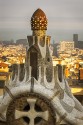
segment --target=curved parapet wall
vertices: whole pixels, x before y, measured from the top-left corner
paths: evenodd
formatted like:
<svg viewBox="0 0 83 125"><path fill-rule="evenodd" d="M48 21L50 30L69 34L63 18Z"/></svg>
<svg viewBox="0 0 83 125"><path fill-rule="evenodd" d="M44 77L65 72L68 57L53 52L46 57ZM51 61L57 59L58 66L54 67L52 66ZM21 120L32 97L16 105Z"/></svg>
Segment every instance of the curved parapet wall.
<svg viewBox="0 0 83 125"><path fill-rule="evenodd" d="M52 116L55 121L59 124L64 121L66 123L78 125L82 125L83 123L83 108L81 104L77 101L76 100L71 93L69 89L65 84L68 84L67 81L63 83L60 82L56 73L58 73L58 69L59 68L55 67L53 72L55 76L53 78L52 84L53 84L51 88L51 83L49 83L46 81L42 82L44 83L42 84L41 80L38 80L38 81L34 78L29 77L27 81L27 78L21 82L18 82L14 87L12 86L7 86L5 87L5 91L4 98L1 98L0 109L0 114L4 117L0 117L1 122L2 121L8 121L6 122L10 121L8 120L10 115L8 116L10 110L7 110L10 108L11 110L11 102L15 100L18 96L23 95L24 98L26 94L27 96L27 100L28 98L33 99L34 96L35 98L35 95L42 98L42 99L46 101L47 99L47 104L49 101L50 110L51 110L53 114ZM69 91L66 92L66 86ZM20 105L20 101L18 104L18 102L15 104ZM64 84L64 87L61 86L61 84ZM56 117L56 113L57 114L59 118ZM33 97L29 95L33 94ZM41 78L42 77L38 78L41 79ZM78 107L78 108L76 107L77 105ZM15 116L13 117L12 115L13 119ZM14 113L13 115L15 115ZM14 118L13 120L15 120Z"/></svg>

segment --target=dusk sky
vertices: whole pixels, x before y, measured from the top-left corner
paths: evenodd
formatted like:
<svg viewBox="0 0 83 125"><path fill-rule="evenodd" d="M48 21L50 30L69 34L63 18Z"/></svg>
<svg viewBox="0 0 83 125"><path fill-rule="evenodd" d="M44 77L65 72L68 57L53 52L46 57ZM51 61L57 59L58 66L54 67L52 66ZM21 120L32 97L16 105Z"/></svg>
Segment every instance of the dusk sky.
<svg viewBox="0 0 83 125"><path fill-rule="evenodd" d="M73 34L78 34L79 36L79 40L83 40L83 0L0 0L0 40L9 40L14 39L14 40L22 38L27 38L27 35L31 35L32 34L31 30L30 21L32 15L36 9L41 8L45 13L48 19L48 26L47 35L51 35L53 41L54 39L57 43L60 40L69 40L69 41L73 40Z"/></svg>

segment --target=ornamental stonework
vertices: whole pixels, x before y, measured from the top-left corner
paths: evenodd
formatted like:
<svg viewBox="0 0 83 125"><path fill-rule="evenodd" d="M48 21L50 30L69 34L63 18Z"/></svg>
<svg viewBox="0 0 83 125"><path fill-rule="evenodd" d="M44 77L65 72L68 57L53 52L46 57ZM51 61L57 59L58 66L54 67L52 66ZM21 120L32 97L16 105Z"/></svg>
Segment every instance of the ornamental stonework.
<svg viewBox="0 0 83 125"><path fill-rule="evenodd" d="M41 9L37 9L34 13L31 18L31 24L32 34L31 36L27 36L27 41L26 54L25 63L21 65L13 65L13 69L12 76L10 80L5 83L7 83L4 88L4 92L3 96L0 97L0 125L83 125L83 107L80 103L73 95L71 92L70 88L66 79L63 72L64 70L63 66L59 65L55 66L56 67L53 66L52 57L52 51L50 47L50 36L46 36L47 24L47 19L45 14Z"/></svg>

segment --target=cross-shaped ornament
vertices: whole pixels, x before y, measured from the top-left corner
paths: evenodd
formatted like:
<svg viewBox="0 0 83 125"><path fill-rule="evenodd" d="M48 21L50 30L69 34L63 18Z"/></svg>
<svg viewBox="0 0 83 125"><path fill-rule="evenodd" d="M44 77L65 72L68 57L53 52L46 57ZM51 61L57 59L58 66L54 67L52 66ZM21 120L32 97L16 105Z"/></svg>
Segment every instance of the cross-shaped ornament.
<svg viewBox="0 0 83 125"><path fill-rule="evenodd" d="M48 120L48 116L49 112L47 111L41 112L37 112L35 109L35 107L36 99L27 99L27 101L30 107L30 110L25 112L26 111L23 111L15 110L15 119L18 119L22 117L27 117L31 120L30 121L29 125L34 125L34 120L36 117L40 117L45 120L47 121Z"/></svg>

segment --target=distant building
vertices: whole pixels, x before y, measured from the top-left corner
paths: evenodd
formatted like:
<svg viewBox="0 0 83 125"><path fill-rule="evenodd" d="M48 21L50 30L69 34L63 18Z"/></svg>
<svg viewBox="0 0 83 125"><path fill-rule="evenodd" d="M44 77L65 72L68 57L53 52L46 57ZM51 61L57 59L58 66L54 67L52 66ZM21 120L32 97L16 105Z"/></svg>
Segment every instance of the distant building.
<svg viewBox="0 0 83 125"><path fill-rule="evenodd" d="M78 41L78 47L79 49L83 49L83 41Z"/></svg>
<svg viewBox="0 0 83 125"><path fill-rule="evenodd" d="M16 42L17 46L19 44L27 45L27 39L18 39Z"/></svg>
<svg viewBox="0 0 83 125"><path fill-rule="evenodd" d="M78 34L73 34L73 39L75 48L78 48Z"/></svg>
<svg viewBox="0 0 83 125"><path fill-rule="evenodd" d="M6 41L2 41L1 44L6 45L11 45L15 44L13 40L7 41L9 40L4 40Z"/></svg>
<svg viewBox="0 0 83 125"><path fill-rule="evenodd" d="M73 39L75 48L83 49L83 41L79 41L78 38L78 34L73 34Z"/></svg>
<svg viewBox="0 0 83 125"><path fill-rule="evenodd" d="M59 57L58 56L58 49L59 43L54 43L53 45L52 43L53 49L53 56Z"/></svg>
<svg viewBox="0 0 83 125"><path fill-rule="evenodd" d="M60 41L60 51L72 52L70 51L74 49L74 41Z"/></svg>

